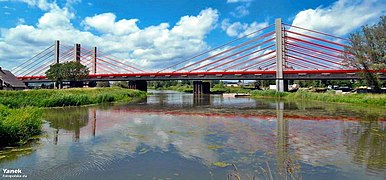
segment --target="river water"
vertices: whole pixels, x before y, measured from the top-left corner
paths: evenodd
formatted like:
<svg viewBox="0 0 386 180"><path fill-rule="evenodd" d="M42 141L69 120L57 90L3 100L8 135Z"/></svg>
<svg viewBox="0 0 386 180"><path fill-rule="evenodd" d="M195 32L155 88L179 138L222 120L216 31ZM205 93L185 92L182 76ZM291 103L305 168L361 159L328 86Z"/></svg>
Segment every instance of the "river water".
<svg viewBox="0 0 386 180"><path fill-rule="evenodd" d="M171 91L155 91L147 99L127 104L113 104L98 106L48 109L44 114L44 118L47 122L44 126L44 134L28 146L0 151L0 168L19 169L30 179L228 179L234 179L238 176L243 179L291 179L386 179L386 113L384 108L325 103L299 99L295 102L270 99L235 98L218 95L197 96Z"/></svg>

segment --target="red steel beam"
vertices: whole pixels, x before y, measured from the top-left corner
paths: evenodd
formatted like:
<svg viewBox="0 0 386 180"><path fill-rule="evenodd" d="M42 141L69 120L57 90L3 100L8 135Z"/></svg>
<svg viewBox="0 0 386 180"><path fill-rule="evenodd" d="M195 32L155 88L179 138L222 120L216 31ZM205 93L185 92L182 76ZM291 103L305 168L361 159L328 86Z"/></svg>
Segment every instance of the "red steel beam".
<svg viewBox="0 0 386 180"><path fill-rule="evenodd" d="M167 72L160 73L156 72L141 73L121 74L91 74L90 73L89 78L103 77L120 77L127 76L125 77L147 76L180 76L191 75L195 76L200 75L215 75L219 74L228 75L234 75L239 74L243 75L264 74L276 74L276 70L263 71L265 70L260 70L258 71L233 71L223 72L219 71L215 72L205 72L207 71L199 72L181 72L177 73ZM321 74L325 73L336 74L341 74L354 73L363 72L363 70L353 69L348 70L344 69L339 70L333 69L325 69L321 70L284 70L284 74L303 74L301 73L310 74ZM45 76L20 76L17 78L22 79L45 79ZM370 72L377 72L386 73L386 70L381 70L377 71L373 70L370 70Z"/></svg>

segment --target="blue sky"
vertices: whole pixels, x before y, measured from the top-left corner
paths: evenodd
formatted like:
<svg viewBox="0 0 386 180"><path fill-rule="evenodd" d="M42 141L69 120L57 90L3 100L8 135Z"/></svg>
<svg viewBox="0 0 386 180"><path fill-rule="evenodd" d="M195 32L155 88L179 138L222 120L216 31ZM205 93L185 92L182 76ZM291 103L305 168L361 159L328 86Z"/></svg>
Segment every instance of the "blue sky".
<svg viewBox="0 0 386 180"><path fill-rule="evenodd" d="M275 18L282 18L285 23L296 25L341 36L346 36L363 25L377 22L380 16L386 14L386 0L281 0L273 1L251 0L125 0L118 1L104 0L93 1L85 0L59 0L55 1L41 0L0 0L0 23L0 66L10 69L52 44L57 38L66 44L80 43L84 46L96 46L107 52L150 68L162 64L172 63L171 59L182 59L190 56L273 23Z"/></svg>

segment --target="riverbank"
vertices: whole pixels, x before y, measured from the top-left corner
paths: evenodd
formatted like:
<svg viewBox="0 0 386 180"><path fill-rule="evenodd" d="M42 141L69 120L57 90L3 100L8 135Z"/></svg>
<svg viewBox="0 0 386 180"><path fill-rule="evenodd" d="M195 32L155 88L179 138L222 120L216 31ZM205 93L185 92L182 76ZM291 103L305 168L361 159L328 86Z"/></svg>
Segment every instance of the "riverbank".
<svg viewBox="0 0 386 180"><path fill-rule="evenodd" d="M73 106L77 106L110 102L121 101L129 101L135 98L142 98L146 96L146 92L120 88L80 88L78 89L47 90L46 89L42 90L16 91L0 91L0 103L8 107L13 108L17 108L29 106L40 107L54 107Z"/></svg>
<svg viewBox="0 0 386 180"><path fill-rule="evenodd" d="M146 92L120 88L89 88L87 89L84 88L80 89L47 90L10 91L0 91L0 147L18 145L23 144L28 141L31 137L40 133L43 122L42 119L42 112L41 108L48 107L78 106L111 102L124 101L130 101L136 98L143 98L146 96Z"/></svg>
<svg viewBox="0 0 386 180"><path fill-rule="evenodd" d="M386 94L358 94L354 93L350 94L338 94L334 92L320 93L309 92L303 91L299 91L295 93L283 92L277 92L274 90L266 90L264 91L252 91L251 96L256 98L259 97L272 97L289 99L296 100L314 100L326 102L352 103L357 104L366 104L375 105L386 106Z"/></svg>
<svg viewBox="0 0 386 180"><path fill-rule="evenodd" d="M19 145L23 144L28 141L31 137L35 135L40 134L42 125L42 112L40 108L30 107L14 109L8 108L4 105L0 105L0 147Z"/></svg>

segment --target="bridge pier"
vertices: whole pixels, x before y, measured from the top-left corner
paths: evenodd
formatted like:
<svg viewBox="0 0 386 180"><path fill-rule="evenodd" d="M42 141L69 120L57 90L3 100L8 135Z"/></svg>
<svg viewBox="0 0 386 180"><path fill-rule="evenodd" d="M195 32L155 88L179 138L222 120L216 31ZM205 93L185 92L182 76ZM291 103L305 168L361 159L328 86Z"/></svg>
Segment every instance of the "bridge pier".
<svg viewBox="0 0 386 180"><path fill-rule="evenodd" d="M129 89L134 89L142 91L145 91L146 93L147 89L147 81L141 80L135 80L133 81L129 81L128 84Z"/></svg>
<svg viewBox="0 0 386 180"><path fill-rule="evenodd" d="M210 83L208 82L197 81L193 81L193 94L210 94Z"/></svg>

